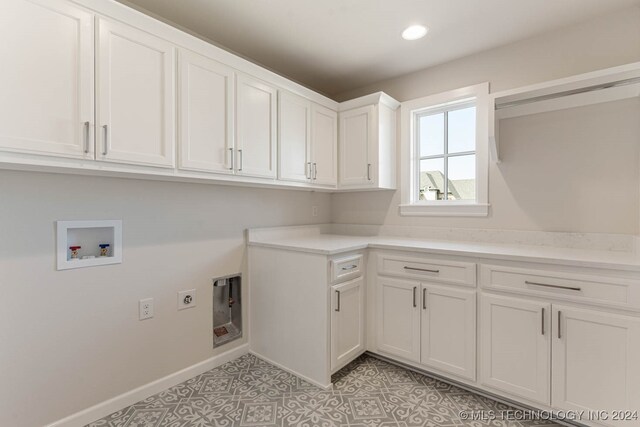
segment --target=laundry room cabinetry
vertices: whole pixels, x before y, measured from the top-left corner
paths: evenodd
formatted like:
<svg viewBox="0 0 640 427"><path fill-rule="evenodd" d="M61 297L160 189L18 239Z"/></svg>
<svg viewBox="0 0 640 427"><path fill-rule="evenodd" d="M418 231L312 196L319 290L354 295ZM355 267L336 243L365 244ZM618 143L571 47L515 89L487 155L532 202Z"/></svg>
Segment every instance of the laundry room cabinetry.
<svg viewBox="0 0 640 427"><path fill-rule="evenodd" d="M382 92L359 98L340 104L339 123L339 187L345 189L396 189L396 111L400 104Z"/></svg>
<svg viewBox="0 0 640 427"><path fill-rule="evenodd" d="M377 257L376 297L377 337L376 347L378 351L431 369L474 381L476 376L476 309L475 264L436 260L404 254L380 253Z"/></svg>

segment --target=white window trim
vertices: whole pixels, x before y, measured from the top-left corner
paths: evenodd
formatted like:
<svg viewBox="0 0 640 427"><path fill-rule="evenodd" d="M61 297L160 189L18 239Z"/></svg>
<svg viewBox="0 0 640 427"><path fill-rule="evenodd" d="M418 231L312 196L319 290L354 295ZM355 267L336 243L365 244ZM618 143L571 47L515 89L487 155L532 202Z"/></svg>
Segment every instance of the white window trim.
<svg viewBox="0 0 640 427"><path fill-rule="evenodd" d="M405 216L487 216L489 208L488 197L488 176L489 154L488 133L489 83L483 83L458 89L401 103L401 142L400 169L401 203L399 207L400 215ZM417 194L416 181L417 148L414 142L415 130L415 116L420 113L436 107L456 104L471 98L475 98L476 108L476 201L419 201L415 200Z"/></svg>

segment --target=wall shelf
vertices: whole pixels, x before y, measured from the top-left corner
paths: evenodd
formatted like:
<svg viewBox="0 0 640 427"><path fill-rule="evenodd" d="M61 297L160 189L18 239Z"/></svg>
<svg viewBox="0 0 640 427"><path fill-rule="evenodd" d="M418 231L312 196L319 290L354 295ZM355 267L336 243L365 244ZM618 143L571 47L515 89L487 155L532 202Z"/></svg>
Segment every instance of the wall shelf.
<svg viewBox="0 0 640 427"><path fill-rule="evenodd" d="M489 135L491 159L496 163L500 163L499 152L499 121L503 119L584 106L636 97L640 97L640 62L638 62L559 79L515 89L498 92L489 95Z"/></svg>
<svg viewBox="0 0 640 427"><path fill-rule="evenodd" d="M122 263L122 220L90 220L88 221L56 221L56 244L57 270L62 270ZM71 247L78 247L76 259L72 254ZM101 255L101 246L107 245L105 255Z"/></svg>

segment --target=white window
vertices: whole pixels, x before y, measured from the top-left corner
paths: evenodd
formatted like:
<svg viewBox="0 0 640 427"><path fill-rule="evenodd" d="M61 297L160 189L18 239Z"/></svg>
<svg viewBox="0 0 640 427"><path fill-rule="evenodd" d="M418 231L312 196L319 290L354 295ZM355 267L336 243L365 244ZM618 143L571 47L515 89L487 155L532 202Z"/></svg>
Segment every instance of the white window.
<svg viewBox="0 0 640 427"><path fill-rule="evenodd" d="M399 211L403 215L487 216L488 211L488 114L488 85L486 83L402 103L402 203Z"/></svg>

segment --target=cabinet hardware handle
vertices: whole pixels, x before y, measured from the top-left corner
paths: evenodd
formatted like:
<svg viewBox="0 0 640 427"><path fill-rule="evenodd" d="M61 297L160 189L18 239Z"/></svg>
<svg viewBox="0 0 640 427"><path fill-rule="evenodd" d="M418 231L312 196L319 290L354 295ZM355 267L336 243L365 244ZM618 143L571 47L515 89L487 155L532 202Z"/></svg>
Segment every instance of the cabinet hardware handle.
<svg viewBox="0 0 640 427"><path fill-rule="evenodd" d="M307 162L305 165L305 176L307 179L311 179L312 178L311 169L311 162Z"/></svg>
<svg viewBox="0 0 640 427"><path fill-rule="evenodd" d="M342 270L345 271L351 270L357 268L357 265L353 264L355 265L351 265L347 267L342 267Z"/></svg>
<svg viewBox="0 0 640 427"><path fill-rule="evenodd" d="M317 178L317 163L314 162L313 165L313 178L311 179L316 180Z"/></svg>
<svg viewBox="0 0 640 427"><path fill-rule="evenodd" d="M554 288L570 290L575 291L581 291L581 288L579 287L562 286L556 285L547 284L529 281L525 281L525 284L538 286Z"/></svg>
<svg viewBox="0 0 640 427"><path fill-rule="evenodd" d="M243 169L243 150L241 149L236 150L238 151L239 156L240 166L239 165L238 171L242 171Z"/></svg>
<svg viewBox="0 0 640 427"><path fill-rule="evenodd" d="M427 309L426 304L426 297L427 299L426 293L427 289L425 288L423 288L423 309L425 310Z"/></svg>
<svg viewBox="0 0 640 427"><path fill-rule="evenodd" d="M417 307L416 299L416 295L417 287L413 287L413 306L414 308Z"/></svg>
<svg viewBox="0 0 640 427"><path fill-rule="evenodd" d="M103 156L106 156L108 153L108 144L109 146L108 138L109 134L108 133L108 125L103 125L104 135L104 139Z"/></svg>
<svg viewBox="0 0 640 427"><path fill-rule="evenodd" d="M418 271L434 273L439 273L439 270L428 269L416 268L414 267L404 266L404 269L407 270Z"/></svg>
<svg viewBox="0 0 640 427"><path fill-rule="evenodd" d="M367 166L367 180L371 181L371 165L372 167L371 163L368 163Z"/></svg>
<svg viewBox="0 0 640 427"><path fill-rule="evenodd" d="M90 122L85 120L84 125L84 152L85 154L89 153L89 136Z"/></svg>
<svg viewBox="0 0 640 427"><path fill-rule="evenodd" d="M338 290L336 290L337 298L337 306L335 310L336 312L340 312L340 291Z"/></svg>
<svg viewBox="0 0 640 427"><path fill-rule="evenodd" d="M558 339L560 339L562 338L561 331L561 311L558 311Z"/></svg>
<svg viewBox="0 0 640 427"><path fill-rule="evenodd" d="M541 313L541 333L544 337L545 333L545 309L543 306Z"/></svg>
<svg viewBox="0 0 640 427"><path fill-rule="evenodd" d="M227 169L231 170L235 169L234 168L235 161L234 150L233 148L229 148L230 156L230 167Z"/></svg>

